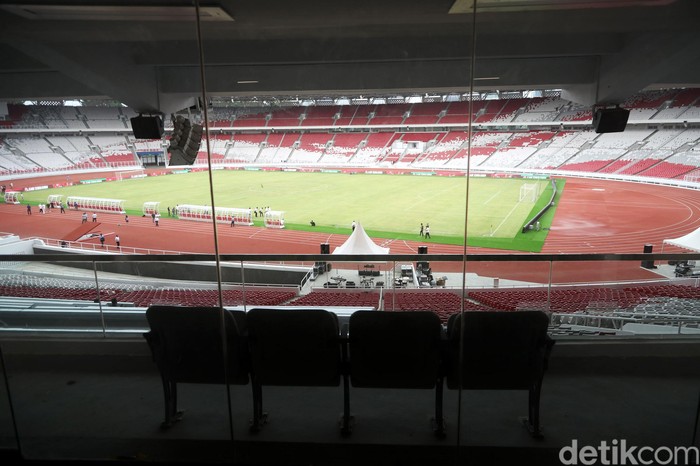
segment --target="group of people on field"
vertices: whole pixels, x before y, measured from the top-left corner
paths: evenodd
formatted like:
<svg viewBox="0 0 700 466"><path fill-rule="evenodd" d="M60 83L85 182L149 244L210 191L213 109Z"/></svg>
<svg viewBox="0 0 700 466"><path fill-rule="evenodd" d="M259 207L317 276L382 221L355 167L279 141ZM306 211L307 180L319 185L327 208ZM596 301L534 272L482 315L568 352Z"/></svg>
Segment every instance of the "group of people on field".
<svg viewBox="0 0 700 466"><path fill-rule="evenodd" d="M426 223L425 227L422 222L420 225L419 235L424 238L429 239L430 237L430 225Z"/></svg>

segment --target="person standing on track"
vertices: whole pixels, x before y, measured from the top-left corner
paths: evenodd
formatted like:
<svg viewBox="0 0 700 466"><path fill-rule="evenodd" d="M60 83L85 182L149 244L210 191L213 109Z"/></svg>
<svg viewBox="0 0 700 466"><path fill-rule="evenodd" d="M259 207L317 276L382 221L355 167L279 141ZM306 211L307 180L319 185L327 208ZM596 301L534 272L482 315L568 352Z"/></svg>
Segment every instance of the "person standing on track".
<svg viewBox="0 0 700 466"><path fill-rule="evenodd" d="M100 232L99 240L101 244L101 247L104 248L105 238L103 234L101 233Z"/></svg>
<svg viewBox="0 0 700 466"><path fill-rule="evenodd" d="M154 214L154 218L155 226L157 227L159 226L160 214Z"/></svg>
<svg viewBox="0 0 700 466"><path fill-rule="evenodd" d="M27 213L28 215L32 215L32 209L30 204L28 204L27 207Z"/></svg>
<svg viewBox="0 0 700 466"><path fill-rule="evenodd" d="M92 217L92 222L97 222L97 214L93 212Z"/></svg>
<svg viewBox="0 0 700 466"><path fill-rule="evenodd" d="M82 222L81 222L82 224L87 223L87 214L88 213L84 212L82 214Z"/></svg>
<svg viewBox="0 0 700 466"><path fill-rule="evenodd" d="M114 240L115 238L115 243L118 249L120 249L120 238L118 234L116 234Z"/></svg>
<svg viewBox="0 0 700 466"><path fill-rule="evenodd" d="M63 203L61 201L60 206L60 213L65 214L65 207Z"/></svg>

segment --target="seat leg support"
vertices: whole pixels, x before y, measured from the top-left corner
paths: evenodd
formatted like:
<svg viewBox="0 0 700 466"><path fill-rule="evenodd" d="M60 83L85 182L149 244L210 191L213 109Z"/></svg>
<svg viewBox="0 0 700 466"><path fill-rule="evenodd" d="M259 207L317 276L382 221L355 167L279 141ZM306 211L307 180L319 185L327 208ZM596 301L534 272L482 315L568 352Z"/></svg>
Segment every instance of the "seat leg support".
<svg viewBox="0 0 700 466"><path fill-rule="evenodd" d="M439 377L437 381L435 391L435 416L432 421L433 425L433 429L435 436L439 438L443 438L446 436L445 429L445 423L443 415L443 384L444 380L443 377Z"/></svg>
<svg viewBox="0 0 700 466"><path fill-rule="evenodd" d="M251 433L256 433L260 431L263 425L267 423L267 413L263 413L262 391L262 387L260 383L255 380L252 381L253 403L253 419L251 420L249 429Z"/></svg>
<svg viewBox="0 0 700 466"><path fill-rule="evenodd" d="M161 425L161 429L167 429L182 419L184 413L177 410L177 383L162 378L164 393L165 414L165 418Z"/></svg>

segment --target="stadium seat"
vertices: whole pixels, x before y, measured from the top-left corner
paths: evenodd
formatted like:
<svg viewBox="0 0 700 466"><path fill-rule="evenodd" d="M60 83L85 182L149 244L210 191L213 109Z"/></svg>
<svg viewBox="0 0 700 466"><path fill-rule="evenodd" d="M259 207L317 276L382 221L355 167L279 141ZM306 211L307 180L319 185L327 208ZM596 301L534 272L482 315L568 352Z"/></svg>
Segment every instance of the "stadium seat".
<svg viewBox="0 0 700 466"><path fill-rule="evenodd" d="M342 359L337 315L324 310L292 309L288 310L255 308L249 311L247 318L252 366L251 372L254 397L254 417L251 427L251 432L258 432L267 419L267 415L263 411L262 387L266 385L277 386L297 386L336 387L340 385Z"/></svg>
<svg viewBox="0 0 700 466"><path fill-rule="evenodd" d="M349 322L349 370L352 387L361 388L384 388L435 389L435 416L433 420L433 429L437 436L444 436L444 423L442 413L442 400L443 378L440 370L442 333L442 326L439 318L434 313L427 311L397 312L365 311L356 311L351 316ZM347 395L345 412L346 422L349 426L349 394Z"/></svg>
<svg viewBox="0 0 700 466"><path fill-rule="evenodd" d="M523 422L533 437L542 437L539 411L541 387L549 356L554 342L547 334L549 319L546 313L539 311L521 311L519 312L468 312L453 315L448 322L448 346L446 368L447 387L451 389L476 390L528 390L529 394L528 416Z"/></svg>
<svg viewBox="0 0 700 466"><path fill-rule="evenodd" d="M205 307L153 306L147 309L146 316L151 330L144 335L160 373L163 384L165 404L165 418L160 427L167 429L182 418L182 412L177 410L177 383L218 384L224 383L246 385L249 380L249 359L245 338L245 313L241 311L224 311L224 316L227 354L224 358L221 328L222 319L220 307Z"/></svg>

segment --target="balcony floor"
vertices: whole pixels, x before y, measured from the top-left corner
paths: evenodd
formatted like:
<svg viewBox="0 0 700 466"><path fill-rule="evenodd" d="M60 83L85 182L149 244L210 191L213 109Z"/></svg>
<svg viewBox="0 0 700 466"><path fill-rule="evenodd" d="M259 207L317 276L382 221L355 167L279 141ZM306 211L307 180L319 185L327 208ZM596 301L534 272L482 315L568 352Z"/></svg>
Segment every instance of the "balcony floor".
<svg viewBox="0 0 700 466"><path fill-rule="evenodd" d="M626 439L629 446L691 446L700 385L697 356L648 358L613 356L570 357L574 349L556 347L544 384L541 408L545 439L533 441L517 421L527 410L527 393L503 391L462 391L461 430L458 391L444 390L447 438L437 439L431 434L430 419L433 414L434 392L429 390L351 389L351 410L356 422L351 437L341 437L338 426L342 405L342 388L264 387L263 394L270 422L257 434L248 433L248 421L252 413L251 386L230 386L234 442L230 441L226 390L223 386L180 384L179 406L186 411L183 420L166 431L159 429L163 408L161 382L144 342L117 342L108 354L63 354L60 348L51 356L13 347L4 354L23 458L34 460L147 461L160 462L258 464L428 464L535 464L559 464L559 449L577 439L579 445L599 445L602 440ZM5 385L0 392L0 448L16 448Z"/></svg>

